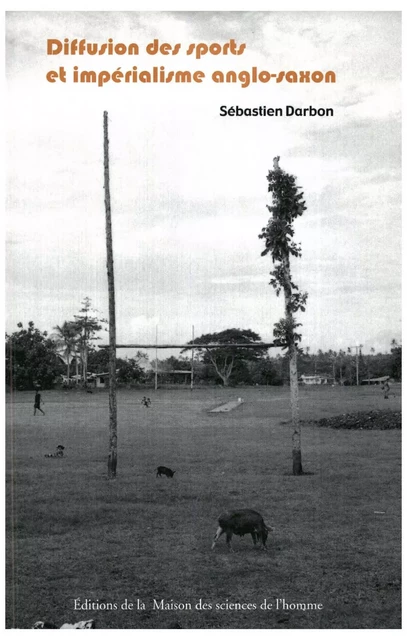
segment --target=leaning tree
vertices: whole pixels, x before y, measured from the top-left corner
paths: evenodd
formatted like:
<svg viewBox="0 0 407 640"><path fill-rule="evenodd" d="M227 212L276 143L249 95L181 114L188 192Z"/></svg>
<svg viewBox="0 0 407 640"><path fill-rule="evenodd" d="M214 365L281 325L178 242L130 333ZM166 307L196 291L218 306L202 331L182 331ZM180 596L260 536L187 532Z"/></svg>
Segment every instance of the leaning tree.
<svg viewBox="0 0 407 640"><path fill-rule="evenodd" d="M299 475L303 474L301 456L301 433L299 415L298 380L297 371L297 355L298 347L301 337L297 330L301 324L295 321L295 313L299 311L305 311L308 294L300 292L298 287L292 280L290 262L290 256L301 257L301 246L293 241L294 232L293 223L296 218L302 215L306 208L302 193L296 183L296 178L279 168L279 155L273 161L273 170L269 171L267 178L268 182L268 190L272 195L271 205L266 205L272 216L258 237L265 241L265 248L261 255L270 254L275 268L270 272L271 278L270 282L278 297L283 290L284 297L285 317L275 324L274 335L282 349L288 351L289 357L290 379L290 393L293 433L292 437L293 475Z"/></svg>

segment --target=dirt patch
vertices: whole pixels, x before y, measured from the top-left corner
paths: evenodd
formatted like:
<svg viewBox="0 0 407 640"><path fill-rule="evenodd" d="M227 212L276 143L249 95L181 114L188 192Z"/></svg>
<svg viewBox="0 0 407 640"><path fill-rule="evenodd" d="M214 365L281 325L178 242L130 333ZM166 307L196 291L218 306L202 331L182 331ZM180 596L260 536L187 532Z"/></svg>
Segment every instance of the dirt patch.
<svg viewBox="0 0 407 640"><path fill-rule="evenodd" d="M388 410L373 410L366 412L348 413L335 416L329 418L325 418L315 421L307 421L307 423L323 427L327 427L337 429L351 429L374 430L401 429L401 412Z"/></svg>

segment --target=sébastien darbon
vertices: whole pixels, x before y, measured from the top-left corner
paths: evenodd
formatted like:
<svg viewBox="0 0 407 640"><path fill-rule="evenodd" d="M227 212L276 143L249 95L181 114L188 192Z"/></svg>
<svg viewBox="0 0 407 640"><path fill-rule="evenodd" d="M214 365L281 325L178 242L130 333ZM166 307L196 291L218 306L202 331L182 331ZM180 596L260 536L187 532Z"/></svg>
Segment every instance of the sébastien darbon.
<svg viewBox="0 0 407 640"><path fill-rule="evenodd" d="M221 105L219 114L222 118L226 116L233 117L256 117L260 116L291 117L330 117L334 116L334 109L330 107L315 107L311 105L307 107L296 107L291 105L287 105L283 108L277 108L265 106L247 107L242 107L238 105L231 106Z"/></svg>

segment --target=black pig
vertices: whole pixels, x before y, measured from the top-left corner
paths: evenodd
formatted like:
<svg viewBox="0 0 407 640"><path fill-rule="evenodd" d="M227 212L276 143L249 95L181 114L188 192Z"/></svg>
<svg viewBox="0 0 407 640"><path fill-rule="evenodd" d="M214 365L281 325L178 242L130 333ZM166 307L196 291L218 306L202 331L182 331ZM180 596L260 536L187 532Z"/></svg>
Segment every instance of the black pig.
<svg viewBox="0 0 407 640"><path fill-rule="evenodd" d="M167 477L172 478L176 472L164 466L159 466L157 469L156 477L163 475L164 475Z"/></svg>
<svg viewBox="0 0 407 640"><path fill-rule="evenodd" d="M220 536L226 532L226 540L229 550L232 551L231 544L231 539L233 534L242 536L250 532L255 546L260 539L264 550L267 550L266 542L269 530L264 521L262 516L257 512L251 509L240 509L242 510L231 511L221 515L218 520L219 525L214 538L212 549L213 550Z"/></svg>

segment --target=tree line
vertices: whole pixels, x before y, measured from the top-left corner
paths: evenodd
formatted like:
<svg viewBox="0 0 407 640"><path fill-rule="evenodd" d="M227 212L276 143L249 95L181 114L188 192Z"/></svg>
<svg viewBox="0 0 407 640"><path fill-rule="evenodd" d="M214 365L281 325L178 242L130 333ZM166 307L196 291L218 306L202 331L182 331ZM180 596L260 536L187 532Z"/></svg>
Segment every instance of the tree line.
<svg viewBox="0 0 407 640"><path fill-rule="evenodd" d="M401 381L402 346L393 340L389 353L376 352L373 348L368 354L360 353L357 365L355 354L349 350L325 351L320 349L313 354L309 348L298 349L297 358L297 370L300 381L302 376L318 376L328 380L330 384L349 385L356 385L359 377L359 383L383 376L389 376L397 381ZM274 356L264 352L255 354L247 353L236 355L234 365L227 378L216 370L221 366L227 367L227 347L219 351L214 349L207 354L195 354L193 365L195 384L220 384L224 386L249 385L290 385L289 353L282 353ZM160 382L174 384L188 384L190 374L171 373L175 371L191 371L191 356L172 357L157 361L157 368L161 375ZM233 356L230 349L229 354L230 361ZM155 360L151 364L155 368Z"/></svg>
<svg viewBox="0 0 407 640"><path fill-rule="evenodd" d="M100 317L97 311L91 307L91 298L85 297L78 312L73 318L55 326L53 332L41 331L31 320L26 327L18 323L18 330L6 336L5 354L6 358L6 384L8 388L19 390L41 388L48 389L61 385L67 387L84 387L88 385L91 374L106 373L108 369L108 353L106 349L97 349L97 341L101 338L100 333L107 330L108 321ZM118 381L123 384L141 379L143 371L140 363L148 357L139 351L132 359L117 359L118 373Z"/></svg>
<svg viewBox="0 0 407 640"><path fill-rule="evenodd" d="M173 356L148 362L148 355L140 350L131 358L117 358L117 381L120 386L153 385L156 366L159 373L159 384L190 385L191 357L193 351L193 367L194 385L290 385L289 352L271 355L267 347L262 347L261 337L254 331L233 328L197 337L189 349L184 349L178 357ZM26 328L19 322L17 331L6 335L6 383L8 387L19 390L30 389L40 386L46 390L63 384L71 386L86 386L90 374L106 373L108 369L108 350L97 348L97 341L107 321L99 318L91 308L91 301L86 297L79 312L73 319L55 327L52 333L38 329L31 320ZM401 381L402 346L393 339L388 353L375 352L373 348L367 353L360 352L356 364L356 355L349 350L319 350L313 353L308 348L298 349L297 360L298 375L320 375L338 384L353 385L362 380L384 376L388 376ZM224 343L257 344L256 348L230 348ZM207 343L219 345L215 350L199 346Z"/></svg>

